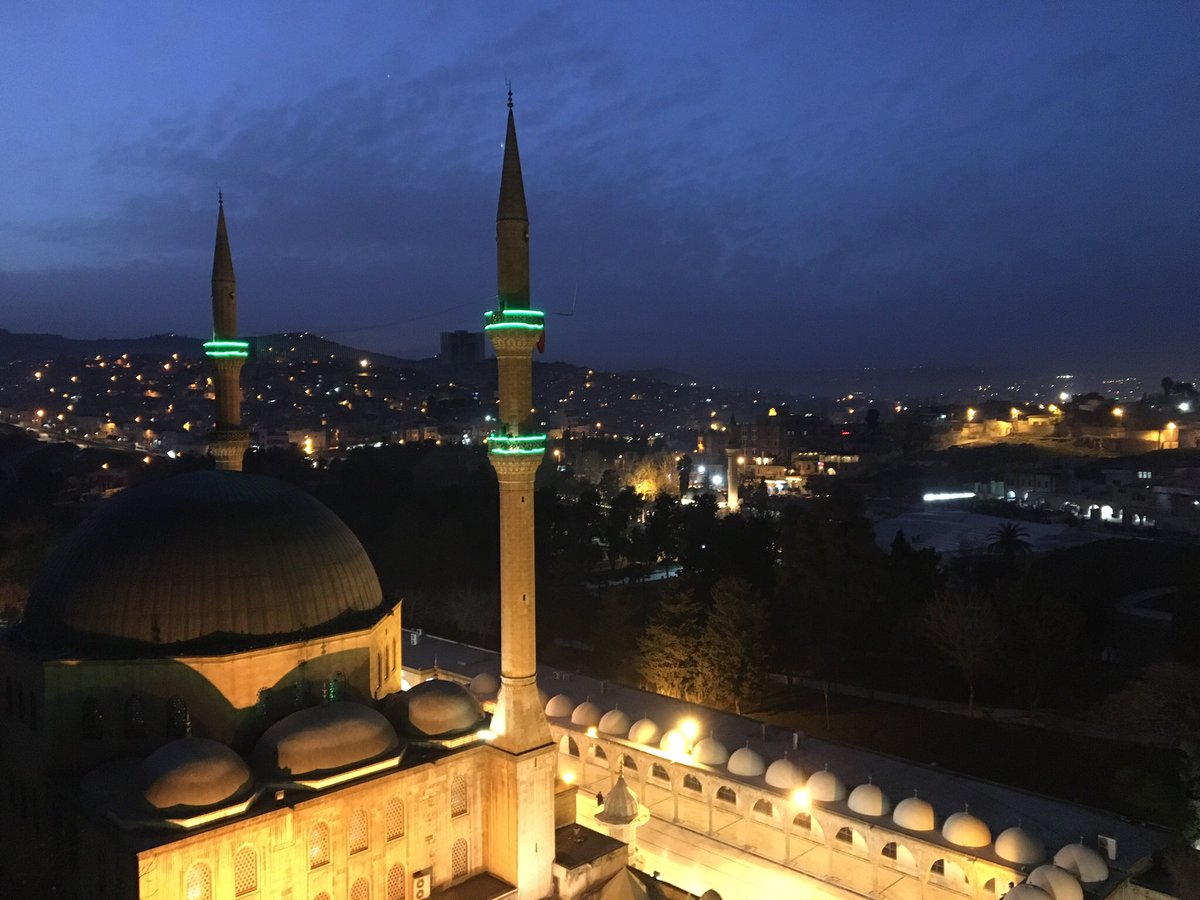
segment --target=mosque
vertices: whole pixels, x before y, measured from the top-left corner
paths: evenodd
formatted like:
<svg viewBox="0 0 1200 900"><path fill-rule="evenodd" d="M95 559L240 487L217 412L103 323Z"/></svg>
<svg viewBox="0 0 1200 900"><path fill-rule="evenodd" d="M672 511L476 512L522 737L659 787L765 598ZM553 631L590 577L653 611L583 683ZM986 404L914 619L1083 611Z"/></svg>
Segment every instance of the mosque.
<svg viewBox="0 0 1200 900"><path fill-rule="evenodd" d="M7 896L157 900L484 900L598 896L604 900L765 896L1054 900L1167 898L1134 878L1171 836L1103 813L757 725L741 718L539 667L535 652L533 482L547 443L532 421L531 356L544 335L544 317L530 303L528 219L510 94L497 223L498 301L485 320L500 372L498 426L487 446L500 491L501 647L497 654L403 630L400 601L386 597L359 541L333 513L294 486L240 471L250 437L240 421L240 373L249 345L238 336L236 286L223 205L219 203L212 283L214 336L205 346L212 368L217 420L209 440L216 467L129 489L103 504L57 551L34 589L23 620L0 637L4 738L0 745L0 888Z"/></svg>

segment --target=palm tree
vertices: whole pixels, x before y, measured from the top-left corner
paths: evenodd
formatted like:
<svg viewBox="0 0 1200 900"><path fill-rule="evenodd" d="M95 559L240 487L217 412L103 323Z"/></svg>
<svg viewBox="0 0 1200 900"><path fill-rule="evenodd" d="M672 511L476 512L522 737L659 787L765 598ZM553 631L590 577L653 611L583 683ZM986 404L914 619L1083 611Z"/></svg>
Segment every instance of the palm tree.
<svg viewBox="0 0 1200 900"><path fill-rule="evenodd" d="M1026 528L1018 523L1007 522L1000 525L992 531L989 549L1003 559L1007 568L1016 569L1019 563L1025 561L1031 553L1031 547Z"/></svg>

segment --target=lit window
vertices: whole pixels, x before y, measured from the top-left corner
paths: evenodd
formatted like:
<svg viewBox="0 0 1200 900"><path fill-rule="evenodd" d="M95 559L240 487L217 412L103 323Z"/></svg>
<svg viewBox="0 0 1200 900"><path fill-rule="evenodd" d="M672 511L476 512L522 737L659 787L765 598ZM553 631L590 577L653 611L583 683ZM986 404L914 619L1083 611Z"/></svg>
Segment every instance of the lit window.
<svg viewBox="0 0 1200 900"><path fill-rule="evenodd" d="M386 836L389 841L403 837L405 833L405 810L403 801L398 797L392 797L387 801L385 812L385 822Z"/></svg>
<svg viewBox="0 0 1200 900"><path fill-rule="evenodd" d="M369 842L369 823L367 813L361 809L353 811L350 821L349 832L349 852L353 854L367 850Z"/></svg>
<svg viewBox="0 0 1200 900"><path fill-rule="evenodd" d="M257 854L252 846L244 846L236 852L234 859L234 871L235 895L240 896L254 892L257 888Z"/></svg>
<svg viewBox="0 0 1200 900"><path fill-rule="evenodd" d="M328 864L330 860L330 830L326 823L322 822L314 826L310 832L309 850L310 860L310 868L316 868Z"/></svg>
<svg viewBox="0 0 1200 900"><path fill-rule="evenodd" d="M366 878L359 878L354 883L351 889L350 896L350 900L369 900L370 894L369 884Z"/></svg>
<svg viewBox="0 0 1200 900"><path fill-rule="evenodd" d="M399 864L395 864L389 870L387 875L386 890L386 900L405 900L406 887L405 876L405 870L403 866Z"/></svg>
<svg viewBox="0 0 1200 900"><path fill-rule="evenodd" d="M204 863L195 863L187 870L185 894L186 900L212 900L212 877L210 868Z"/></svg>
<svg viewBox="0 0 1200 900"><path fill-rule="evenodd" d="M466 814L468 810L468 790L466 780L460 776L455 776L452 782L451 789L450 805L451 809L451 817L457 817Z"/></svg>
<svg viewBox="0 0 1200 900"><path fill-rule="evenodd" d="M464 877L467 873L469 868L468 847L467 843L465 839L457 839L452 846L451 860L452 862L452 877L457 878Z"/></svg>

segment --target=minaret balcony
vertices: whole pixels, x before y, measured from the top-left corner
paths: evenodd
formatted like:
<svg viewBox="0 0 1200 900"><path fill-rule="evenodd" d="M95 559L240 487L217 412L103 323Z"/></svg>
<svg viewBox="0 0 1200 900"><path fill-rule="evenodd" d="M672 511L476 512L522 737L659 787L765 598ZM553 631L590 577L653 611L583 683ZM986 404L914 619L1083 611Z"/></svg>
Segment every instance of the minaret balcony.
<svg viewBox="0 0 1200 900"><path fill-rule="evenodd" d="M203 344L207 358L228 358L235 357L244 358L248 357L249 343L245 341L233 340L212 340Z"/></svg>
<svg viewBox="0 0 1200 900"><path fill-rule="evenodd" d="M540 456L545 453L548 436L544 434L537 434L516 436L493 433L487 439L488 450L490 454L506 456Z"/></svg>
<svg viewBox="0 0 1200 900"><path fill-rule="evenodd" d="M485 315L485 331L491 332L509 330L521 330L540 331L544 330L544 312L532 309L509 309L489 311Z"/></svg>

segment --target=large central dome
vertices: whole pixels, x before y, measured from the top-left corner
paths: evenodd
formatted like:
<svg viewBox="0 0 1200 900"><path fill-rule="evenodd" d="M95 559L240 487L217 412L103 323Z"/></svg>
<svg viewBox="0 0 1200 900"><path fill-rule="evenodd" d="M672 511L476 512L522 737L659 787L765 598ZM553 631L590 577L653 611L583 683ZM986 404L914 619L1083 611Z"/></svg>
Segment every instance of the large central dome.
<svg viewBox="0 0 1200 900"><path fill-rule="evenodd" d="M104 504L69 537L52 558L32 593L21 628L30 639L76 649L128 649L133 645L176 653L189 645L218 651L270 644L291 637L332 631L332 623L358 619L353 614L377 609L383 600L378 578L360 542L334 513L308 494L277 479L241 473L206 471L178 476L126 490Z"/></svg>

